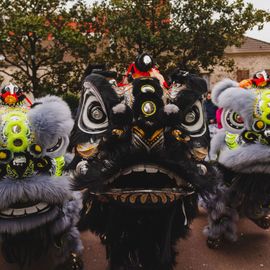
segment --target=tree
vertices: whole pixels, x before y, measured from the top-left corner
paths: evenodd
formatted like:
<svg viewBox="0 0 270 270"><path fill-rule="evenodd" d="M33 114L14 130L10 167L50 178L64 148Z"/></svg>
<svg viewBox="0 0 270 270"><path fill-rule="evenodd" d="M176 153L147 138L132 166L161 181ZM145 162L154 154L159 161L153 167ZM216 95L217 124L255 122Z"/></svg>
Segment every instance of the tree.
<svg viewBox="0 0 270 270"><path fill-rule="evenodd" d="M85 60L91 52L95 52L98 36L90 34L94 26L84 21L80 21L83 9L86 17L87 9L83 2L77 1L70 11L65 8L68 0L0 0L0 21L1 25L0 32L0 55L4 56L5 60L0 62L0 72L10 76L18 83L27 88L32 90L35 96L39 96L49 92L55 93L56 92L60 93L68 90L72 90L74 84L78 82L84 68ZM16 68L16 71L12 73L5 69L10 65Z"/></svg>
<svg viewBox="0 0 270 270"><path fill-rule="evenodd" d="M137 54L146 51L153 55L154 58L158 59L158 63L163 70L167 69L169 64L176 64L183 69L192 70L207 69L211 70L214 65L218 64L228 65L232 63L226 62L223 60L224 50L227 46L235 45L239 46L243 40L243 36L246 31L257 25L261 28L267 17L267 13L262 10L255 10L251 4L244 4L244 0L236 0L232 1L224 0L176 0L172 1L160 0L138 0L134 1L128 0L113 0L107 1L105 0L99 5L100 17L107 19L102 21L108 45L102 52L103 59L111 66L116 66L121 71L133 60Z"/></svg>

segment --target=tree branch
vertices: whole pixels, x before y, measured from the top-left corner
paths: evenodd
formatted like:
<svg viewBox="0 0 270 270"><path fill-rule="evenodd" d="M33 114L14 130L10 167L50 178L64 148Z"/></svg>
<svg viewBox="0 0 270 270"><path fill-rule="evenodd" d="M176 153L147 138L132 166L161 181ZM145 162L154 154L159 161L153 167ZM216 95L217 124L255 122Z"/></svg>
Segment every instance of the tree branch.
<svg viewBox="0 0 270 270"><path fill-rule="evenodd" d="M27 76L30 75L26 72L28 71L26 70L20 65L15 62L12 61L8 58L7 57L6 53L3 51L1 51L1 53L5 58L5 62L9 63L11 65L16 67L20 70L24 72Z"/></svg>
<svg viewBox="0 0 270 270"><path fill-rule="evenodd" d="M0 72L5 74L17 80L19 80L21 79L17 76L13 74L8 72L5 70L0 69Z"/></svg>

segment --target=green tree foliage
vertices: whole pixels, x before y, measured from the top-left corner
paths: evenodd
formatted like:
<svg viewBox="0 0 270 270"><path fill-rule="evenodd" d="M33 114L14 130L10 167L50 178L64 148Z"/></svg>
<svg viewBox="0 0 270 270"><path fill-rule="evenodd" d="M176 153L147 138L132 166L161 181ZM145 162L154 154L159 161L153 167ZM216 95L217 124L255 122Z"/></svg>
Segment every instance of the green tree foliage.
<svg viewBox="0 0 270 270"><path fill-rule="evenodd" d="M0 62L0 72L11 76L19 84L27 88L32 90L35 96L39 96L49 92L60 94L69 90L73 91L74 85L78 84L80 77L83 72L85 62L89 54L96 51L96 44L98 39L97 35L93 35L94 24L82 18L87 17L92 18L91 14L87 14L90 10L87 11L85 4L79 0L70 10L66 9L67 0L0 0L0 55L4 56L5 60ZM16 68L15 72L8 71L7 66L11 66Z"/></svg>
<svg viewBox="0 0 270 270"><path fill-rule="evenodd" d="M243 40L243 36L245 32L255 26L261 27L267 18L266 11L254 9L251 4L244 4L244 0L236 0L232 1L224 0L176 0L172 1L160 0L138 0L134 1L130 0L112 0L108 1L104 1L98 6L100 18L107 18L102 21L104 28L103 32L106 33L106 39L109 46L102 50L102 56L109 66L116 66L121 71L127 64L134 60L136 55L144 51L149 52L156 59L163 70L168 68L168 63L177 63L181 68L191 70L207 69L211 70L215 64L229 65L233 63L223 60L224 50L227 46L235 45L239 46Z"/></svg>
<svg viewBox="0 0 270 270"><path fill-rule="evenodd" d="M0 61L0 75L11 75L18 84L32 90L36 97L48 93L62 94L79 89L79 84L84 73L85 67L92 63L105 63L109 69L113 67L122 72L133 61L138 53L149 52L158 62L162 71L167 70L169 65L177 65L184 69L192 70L207 69L211 70L217 64L230 65L223 58L225 47L233 45L241 45L245 31L255 26L262 27L268 15L264 11L254 9L251 4L244 4L243 0L142 0L104 0L88 8L83 0L73 1L74 5L67 9L67 0L0 0L0 54L6 58ZM10 71L10 66L16 69Z"/></svg>

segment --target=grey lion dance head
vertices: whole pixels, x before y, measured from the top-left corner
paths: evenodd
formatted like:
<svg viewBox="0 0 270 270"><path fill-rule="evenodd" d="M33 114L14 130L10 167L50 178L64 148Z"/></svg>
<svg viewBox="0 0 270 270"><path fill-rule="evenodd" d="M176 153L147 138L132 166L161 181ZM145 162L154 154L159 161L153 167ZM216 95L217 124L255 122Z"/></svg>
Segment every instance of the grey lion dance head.
<svg viewBox="0 0 270 270"><path fill-rule="evenodd" d="M0 108L0 205L0 230L3 254L6 260L11 263L17 263L21 266L29 265L35 260L45 255L54 248L53 252L57 258L57 262L51 262L56 265L65 261L73 251L75 253L81 251L81 245L78 232L75 226L78 220L80 204L80 198L71 192L68 177L62 174L65 163L64 155L69 141L68 137L73 125L70 111L67 105L59 97L48 96L38 100L30 109L22 105L10 106L3 104Z"/></svg>
<svg viewBox="0 0 270 270"><path fill-rule="evenodd" d="M237 224L238 218L243 216L248 218L262 229L266 229L270 228L270 222L269 218L270 210L269 206L270 200L269 168L270 156L270 89L268 85L255 88L245 89L240 87L238 83L229 79L225 79L213 88L212 97L213 102L219 107L224 109L221 116L223 128L216 134L211 143L211 148L210 157L217 160L219 168L223 175L220 192L219 196L213 197L212 203L209 205L212 211L209 220L209 225L205 231L206 235L211 239L211 248L224 239L236 241L237 237Z"/></svg>

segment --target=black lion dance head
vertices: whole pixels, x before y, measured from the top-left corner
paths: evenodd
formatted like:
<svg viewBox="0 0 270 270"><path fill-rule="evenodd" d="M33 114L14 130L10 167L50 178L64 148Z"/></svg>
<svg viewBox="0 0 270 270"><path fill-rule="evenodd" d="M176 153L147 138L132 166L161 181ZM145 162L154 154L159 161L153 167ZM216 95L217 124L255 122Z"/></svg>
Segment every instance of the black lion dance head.
<svg viewBox="0 0 270 270"><path fill-rule="evenodd" d="M23 269L28 269L43 259L49 270L70 260L74 259L70 266L66 265L66 269L75 269L77 259L74 254L80 252L82 248L78 232L75 226L79 218L80 198L71 191L68 177L62 174L65 163L64 155L69 142L69 134L73 126L73 122L69 108L60 98L51 96L39 99L31 108L21 105L11 106L4 103L0 108L0 195L0 230L2 253L7 263L16 263Z"/></svg>
<svg viewBox="0 0 270 270"><path fill-rule="evenodd" d="M74 174L74 184L77 189L84 190L84 205L82 216L81 228L88 228L98 234L107 248L107 255L109 259L110 269L172 269L175 262L176 251L174 249L177 240L186 235L197 208L197 194L209 188L208 178L212 171L202 162L198 162L192 155L193 144L191 135L206 136L201 130L205 123L203 113L199 104L202 93L207 90L205 82L198 77L192 76L176 91L173 99L165 95L158 79L149 77L142 77L134 80L126 91L121 91L122 95L102 77L97 75L90 75L85 80L81 99L81 103L72 137L71 143L75 147L76 155L73 162ZM198 81L198 85L204 89L198 96L194 93L188 106L181 108L181 99L195 91L190 85L189 81Z"/></svg>

